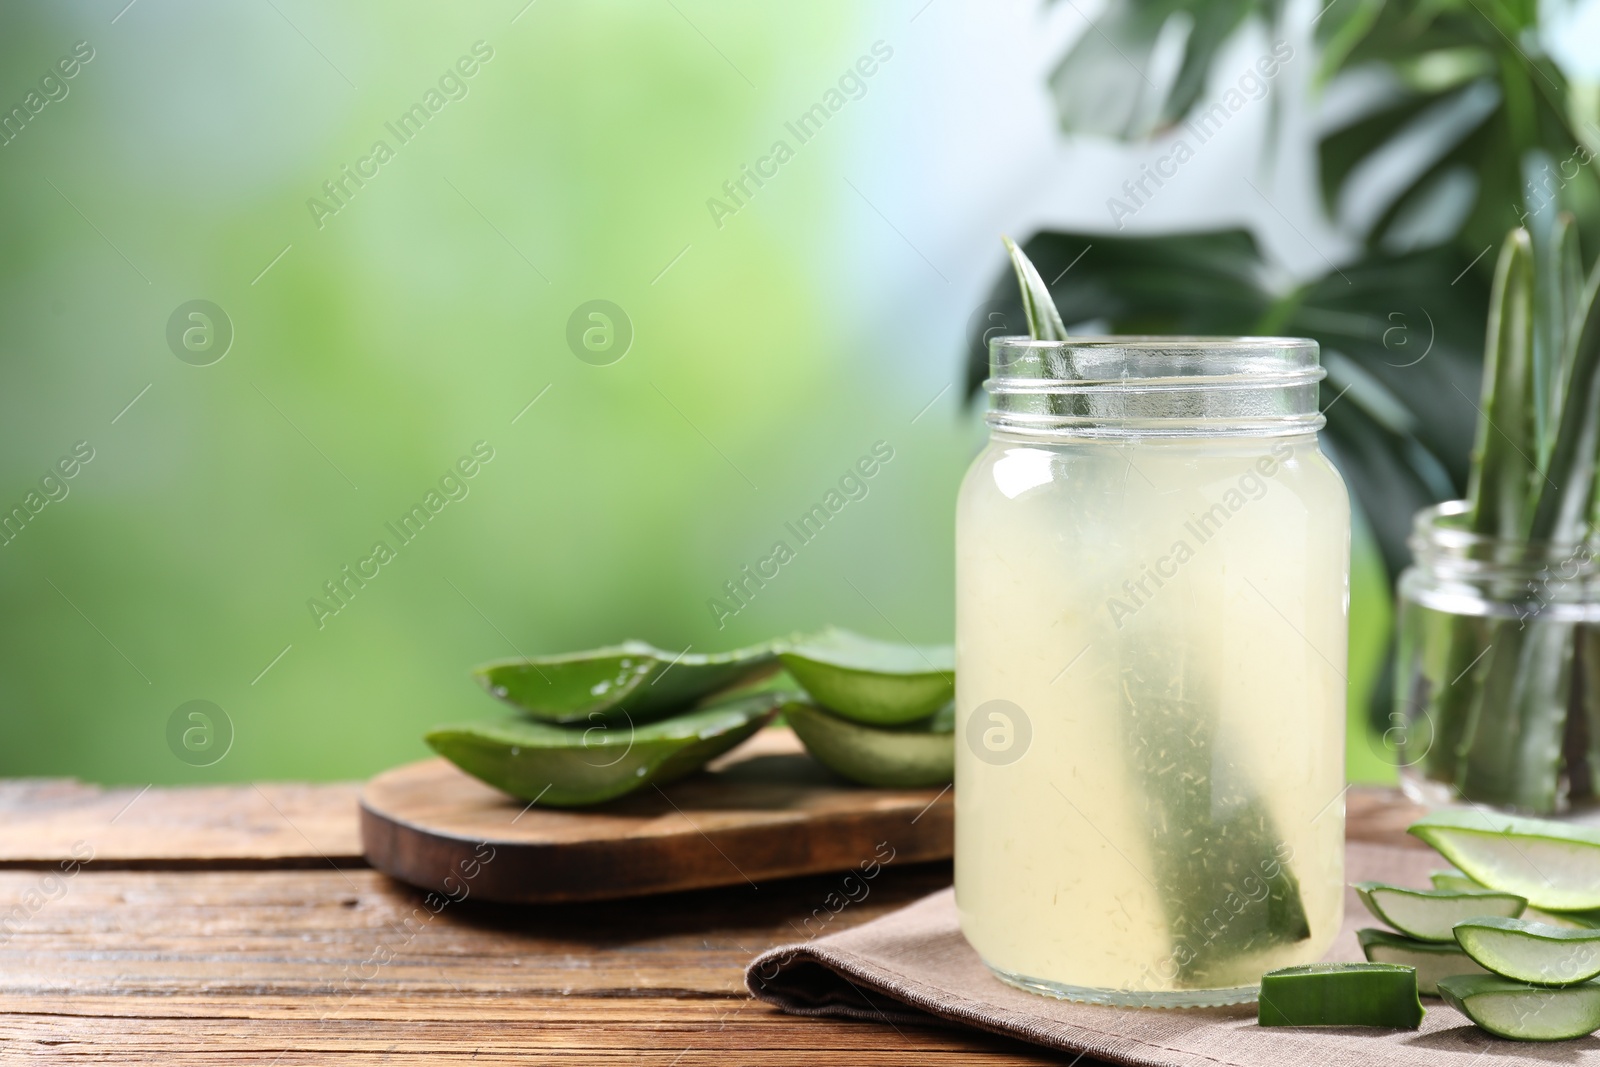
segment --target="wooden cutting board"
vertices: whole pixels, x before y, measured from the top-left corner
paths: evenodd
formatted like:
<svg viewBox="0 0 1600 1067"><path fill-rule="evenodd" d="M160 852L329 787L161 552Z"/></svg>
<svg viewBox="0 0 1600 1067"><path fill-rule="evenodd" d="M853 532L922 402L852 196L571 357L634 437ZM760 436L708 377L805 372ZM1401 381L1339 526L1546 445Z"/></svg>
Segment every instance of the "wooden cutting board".
<svg viewBox="0 0 1600 1067"><path fill-rule="evenodd" d="M660 788L653 786L594 808L571 810L531 807L465 774L441 757L402 766L374 777L362 790L360 802L362 847L372 867L422 888L500 902L537 903L606 899L745 883L757 888L770 880L798 875L877 868L871 865L948 859L953 849L953 794L950 789L902 790L864 788L845 782L808 757L789 728L769 728L711 764L706 771Z"/></svg>

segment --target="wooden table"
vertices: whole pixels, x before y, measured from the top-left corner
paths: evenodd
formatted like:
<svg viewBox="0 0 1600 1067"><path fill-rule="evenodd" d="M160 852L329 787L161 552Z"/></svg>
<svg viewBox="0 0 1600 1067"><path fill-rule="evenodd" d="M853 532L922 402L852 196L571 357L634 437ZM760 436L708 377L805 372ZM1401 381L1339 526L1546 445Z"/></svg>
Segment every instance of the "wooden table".
<svg viewBox="0 0 1600 1067"><path fill-rule="evenodd" d="M60 780L0 781L0 1064L355 1065L376 1064L627 1063L636 1067L694 1067L705 1064L1040 1064L1065 1061L1021 1044L935 1027L902 1027L787 1017L748 997L741 978L745 963L758 951L805 936L801 924L837 886L833 875L633 901L517 909L464 900L432 913L421 893L366 868L359 854L355 784L103 789ZM949 864L886 867L866 899L839 912L830 931L865 922L949 883ZM1413 813L1389 793L1356 790L1349 796L1352 836L1393 840Z"/></svg>

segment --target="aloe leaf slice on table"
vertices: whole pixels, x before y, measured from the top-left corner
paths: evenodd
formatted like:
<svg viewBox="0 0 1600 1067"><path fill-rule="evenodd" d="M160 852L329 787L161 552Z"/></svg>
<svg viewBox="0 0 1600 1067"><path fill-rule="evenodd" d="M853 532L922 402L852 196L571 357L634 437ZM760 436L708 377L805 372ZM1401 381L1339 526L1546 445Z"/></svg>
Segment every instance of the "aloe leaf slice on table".
<svg viewBox="0 0 1600 1067"><path fill-rule="evenodd" d="M1409 966L1415 969L1417 988L1421 995L1438 996L1437 984L1440 979L1452 975L1489 973L1455 943L1423 941L1376 928L1365 928L1357 931L1358 941L1368 962Z"/></svg>
<svg viewBox="0 0 1600 1067"><path fill-rule="evenodd" d="M1600 976L1600 930L1569 929L1514 918L1466 920L1455 927L1455 938L1465 952L1489 971L1510 979L1540 985L1571 985Z"/></svg>
<svg viewBox="0 0 1600 1067"><path fill-rule="evenodd" d="M606 721L640 724L669 715L706 696L750 680L776 668L776 652L770 644L714 654L672 653L639 641L629 641L617 646L554 655L494 661L475 668L472 675L493 695L546 722L594 724L596 714Z"/></svg>
<svg viewBox="0 0 1600 1067"><path fill-rule="evenodd" d="M1483 884L1523 896L1536 908L1559 911L1581 911L1600 907L1600 828L1488 812L1480 809L1446 809L1430 813L1407 829L1469 876Z"/></svg>
<svg viewBox="0 0 1600 1067"><path fill-rule="evenodd" d="M1554 1041L1578 1038L1600 1029L1600 983L1590 982L1564 987L1540 987L1491 975L1450 976L1439 981L1439 991L1445 1001L1485 1031L1512 1040Z"/></svg>
<svg viewBox="0 0 1600 1067"><path fill-rule="evenodd" d="M954 767L954 705L949 704L929 718L895 727L872 727L848 720L809 704L791 701L782 708L786 720L814 758L843 777L865 785L888 788L920 788L947 784L952 780Z"/></svg>
<svg viewBox="0 0 1600 1067"><path fill-rule="evenodd" d="M833 627L818 633L780 646L780 657L784 667L818 704L845 718L868 725L885 726L908 723L927 718L954 698L954 646L917 646L879 641Z"/></svg>
<svg viewBox="0 0 1600 1067"><path fill-rule="evenodd" d="M638 726L603 724L585 729L549 724L518 717L440 727L426 734L427 744L462 770L513 796L551 807L580 807L614 799L651 783L664 784L682 778L748 738L773 718L787 694L760 693L713 704L669 719Z"/></svg>
<svg viewBox="0 0 1600 1067"><path fill-rule="evenodd" d="M1435 889L1452 890L1476 890L1488 888L1460 871L1452 870L1443 870L1430 873L1430 881Z"/></svg>
<svg viewBox="0 0 1600 1067"><path fill-rule="evenodd" d="M1516 894L1485 889L1471 890L1412 889L1375 882L1362 882L1354 885L1364 904L1375 917L1401 933L1420 940L1449 943L1454 941L1453 927L1459 922L1478 917L1514 917L1522 914L1528 903L1524 897Z"/></svg>
<svg viewBox="0 0 1600 1067"><path fill-rule="evenodd" d="M1418 1029L1425 1014L1418 993L1416 969L1399 964L1370 963L1323 963L1275 970L1262 976L1257 1020L1260 1026L1364 1026L1403 1029Z"/></svg>

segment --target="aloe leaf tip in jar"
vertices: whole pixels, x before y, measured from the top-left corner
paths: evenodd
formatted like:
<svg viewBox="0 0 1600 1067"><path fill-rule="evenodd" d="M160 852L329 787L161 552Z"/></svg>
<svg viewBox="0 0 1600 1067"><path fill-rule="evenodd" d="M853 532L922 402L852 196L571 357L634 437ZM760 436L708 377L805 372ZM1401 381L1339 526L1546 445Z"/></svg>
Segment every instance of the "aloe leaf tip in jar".
<svg viewBox="0 0 1600 1067"><path fill-rule="evenodd" d="M1319 367L1315 342L1291 338L1110 337L1053 339L1007 337L991 340L990 444L971 466L960 493L957 513L956 896L964 935L998 977L1033 992L1100 1003L1178 1007L1253 1001L1263 972L1318 960L1338 931L1343 907L1343 774L1349 510L1343 482L1317 447ZM1055 325L1029 318L1035 335L1049 335Z"/></svg>

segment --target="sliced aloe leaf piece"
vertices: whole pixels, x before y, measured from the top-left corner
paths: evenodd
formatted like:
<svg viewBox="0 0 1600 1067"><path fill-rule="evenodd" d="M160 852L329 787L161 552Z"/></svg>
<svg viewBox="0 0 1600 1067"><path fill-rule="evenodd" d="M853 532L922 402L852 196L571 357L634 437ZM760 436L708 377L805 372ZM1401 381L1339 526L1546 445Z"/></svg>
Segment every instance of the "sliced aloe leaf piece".
<svg viewBox="0 0 1600 1067"><path fill-rule="evenodd" d="M1540 819L1499 814L1476 808L1436 810L1412 825L1407 831L1425 842L1470 877L1485 884L1526 897L1531 905L1545 910L1576 911L1600 908L1600 829Z"/></svg>
<svg viewBox="0 0 1600 1067"><path fill-rule="evenodd" d="M895 727L874 727L847 720L808 703L793 702L783 705L784 716L811 755L825 766L846 778L865 785L889 788L920 788L947 784L952 780L954 768L954 705L950 704L926 719Z"/></svg>
<svg viewBox="0 0 1600 1067"><path fill-rule="evenodd" d="M636 640L616 646L554 655L495 661L475 667L473 675L488 692L544 722L594 724L596 714L608 722L642 724L674 713L709 695L753 679L775 668L776 653L770 643L716 654L673 653Z"/></svg>
<svg viewBox="0 0 1600 1067"><path fill-rule="evenodd" d="M780 656L785 668L818 704L847 719L873 726L899 725L925 719L954 698L954 646L918 646L878 641L835 627L781 646Z"/></svg>
<svg viewBox="0 0 1600 1067"><path fill-rule="evenodd" d="M772 719L788 694L760 693L720 702L664 720L637 726L598 723L587 728L555 725L517 717L436 728L424 737L429 746L466 772L511 795L546 806L575 807L596 804L619 797L651 783L664 784L690 774L715 757L736 746Z"/></svg>
<svg viewBox="0 0 1600 1067"><path fill-rule="evenodd" d="M1456 939L1461 948L1488 971L1513 980L1540 985L1564 986L1586 981L1600 975L1600 930L1566 928L1514 918L1483 918L1458 923L1454 929Z"/></svg>
<svg viewBox="0 0 1600 1067"><path fill-rule="evenodd" d="M1354 885L1364 904L1375 917L1401 933L1420 940L1448 943L1454 941L1453 927L1464 920L1481 917L1511 917L1522 915L1528 900L1516 894L1484 889L1469 890L1413 889L1374 882L1363 882Z"/></svg>
<svg viewBox="0 0 1600 1067"><path fill-rule="evenodd" d="M1476 890L1488 888L1480 883L1459 871L1453 870L1442 870L1433 872L1429 875L1433 888L1447 890Z"/></svg>
<svg viewBox="0 0 1600 1067"><path fill-rule="evenodd" d="M1600 929L1600 908L1580 911L1552 911L1538 908L1530 905L1520 917L1525 921L1542 923L1568 929ZM1443 870L1430 873L1430 879L1434 888L1465 890L1504 887L1486 886L1458 871L1452 870Z"/></svg>
<svg viewBox="0 0 1600 1067"><path fill-rule="evenodd" d="M1425 1013L1418 994L1417 973L1413 967L1394 964L1370 963L1322 963L1276 970L1263 975L1260 988L1258 1022L1262 1026L1365 1026L1405 1029L1418 1029Z"/></svg>
<svg viewBox="0 0 1600 1067"><path fill-rule="evenodd" d="M1600 983L1592 982L1557 988L1536 986L1490 975L1444 977L1439 983L1440 996L1484 1031L1513 1040L1552 1041L1579 1038L1600 1029Z"/></svg>
<svg viewBox="0 0 1600 1067"><path fill-rule="evenodd" d="M1454 975L1489 973L1455 943L1422 941L1376 928L1365 928L1357 931L1358 940L1367 961L1409 966L1415 969L1417 988L1421 995L1438 996L1437 984L1440 979Z"/></svg>

